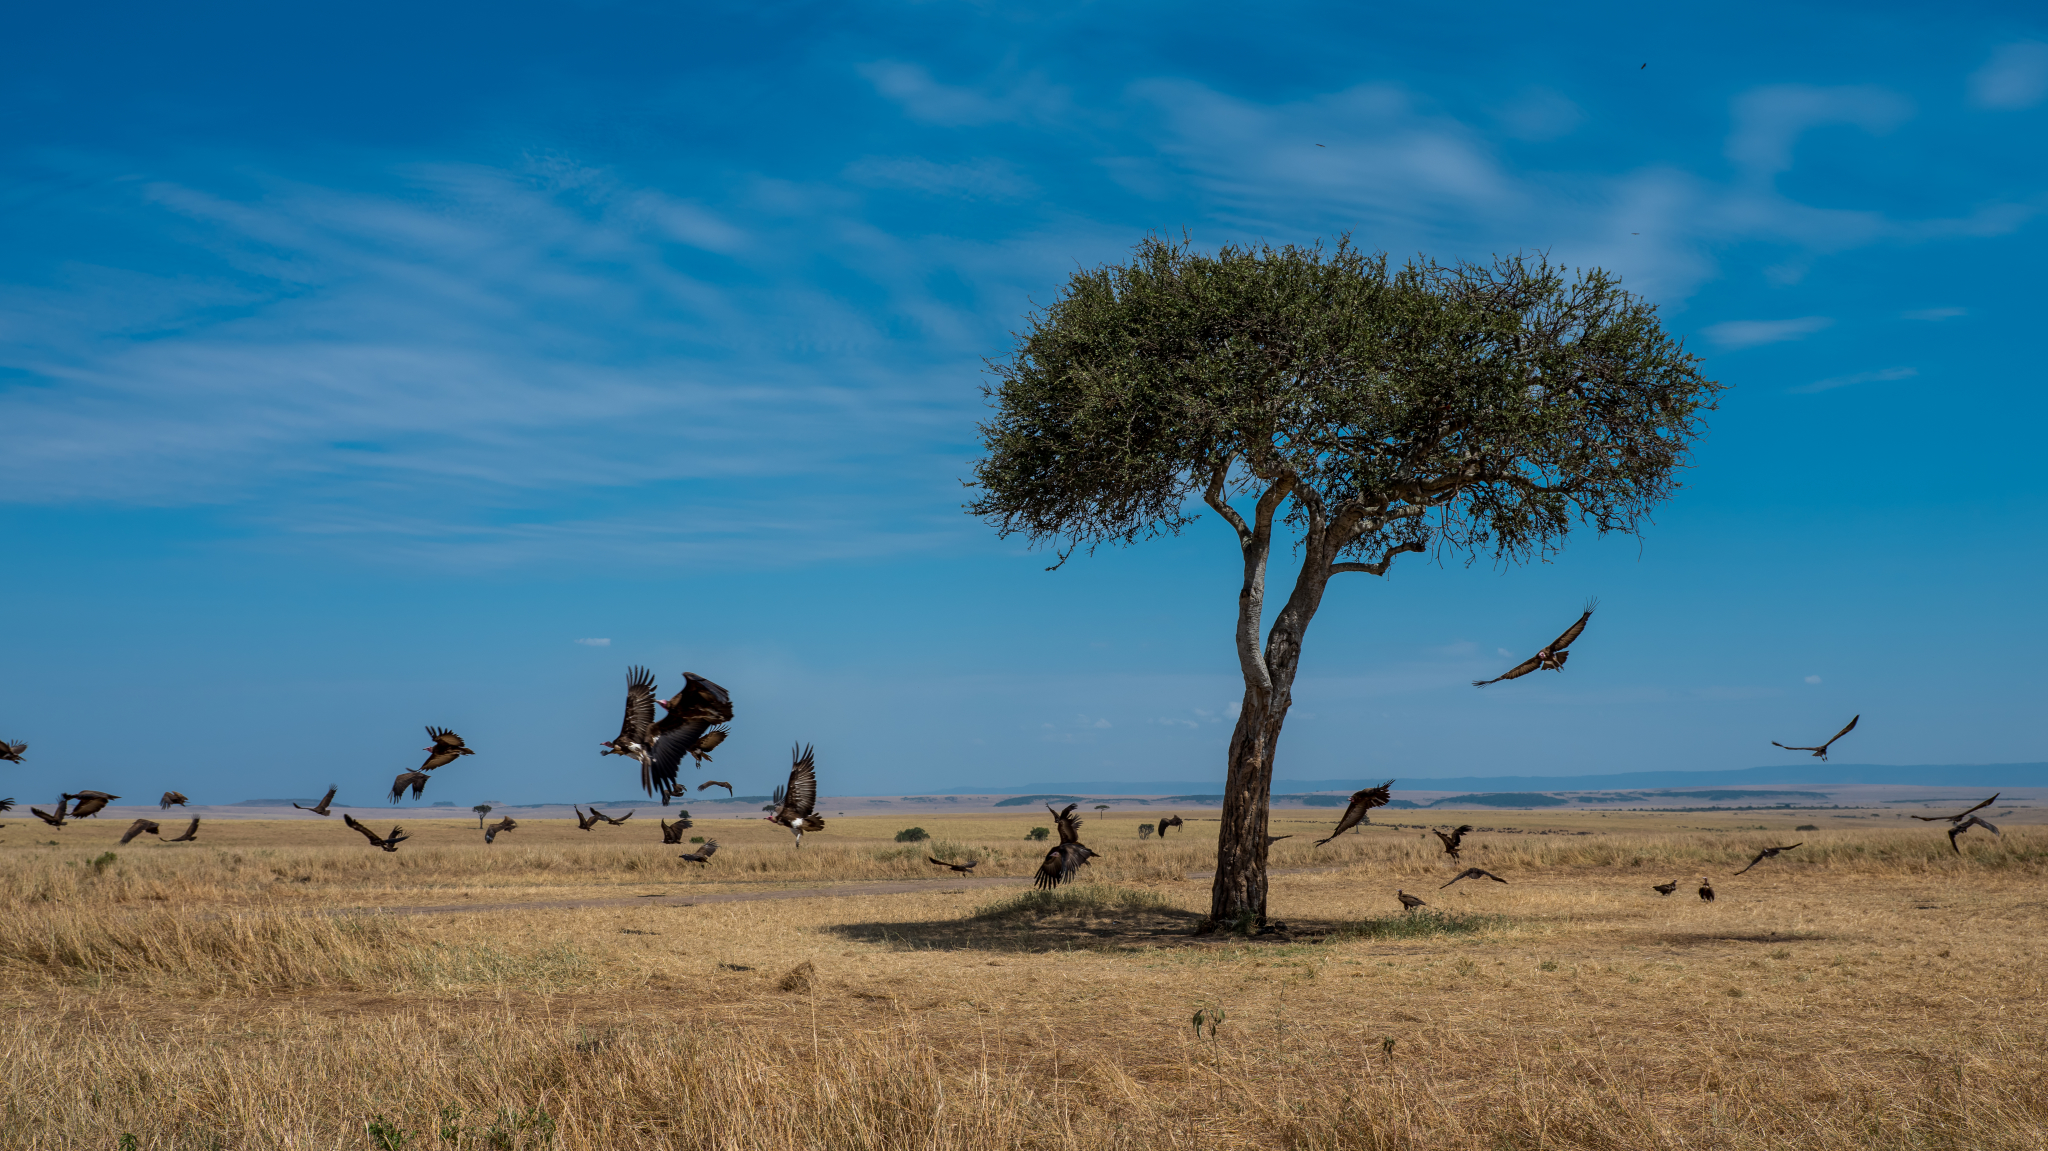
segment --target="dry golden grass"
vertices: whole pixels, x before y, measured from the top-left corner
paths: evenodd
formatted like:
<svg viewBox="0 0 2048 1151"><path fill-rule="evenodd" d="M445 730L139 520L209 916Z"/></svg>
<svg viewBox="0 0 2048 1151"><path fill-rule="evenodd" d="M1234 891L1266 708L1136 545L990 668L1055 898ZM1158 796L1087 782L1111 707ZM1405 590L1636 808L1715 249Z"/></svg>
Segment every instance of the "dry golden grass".
<svg viewBox="0 0 2048 1151"><path fill-rule="evenodd" d="M1160 845L1101 820L1088 838L1107 855L1087 886L1040 898L1019 884L964 882L889 842L904 818L841 821L796 853L781 828L699 823L725 845L710 868L693 868L634 824L602 833L527 826L490 849L452 820L387 856L350 837L304 847L308 823L210 824L198 845L131 844L95 867L115 836L85 823L61 848L0 844L0 990L12 1016L0 1030L1 1146L184 1148L1730 1148L2039 1148L2048 1145L2048 970L2040 957L2048 830L2019 826L1953 854L1939 829L1845 820L1737 880L1728 875L1806 815L1559 816L1452 813L1485 827L1465 855L1513 881L1437 888L1455 870L1416 829L1375 828L1315 850L1303 834L1276 849L1273 879L1278 937L1192 937L1214 825ZM1028 873L1039 852L1020 837L1036 820L1003 816L914 820L1001 876ZM714 903L712 893L791 895L843 879L923 882L908 892ZM1404 917L1391 897L1398 886L1431 900L1430 914ZM461 908L467 898L493 910L388 914L375 907ZM1703 871L1722 895L1710 906L1690 894ZM1661 899L1647 887L1675 877L1681 893Z"/></svg>

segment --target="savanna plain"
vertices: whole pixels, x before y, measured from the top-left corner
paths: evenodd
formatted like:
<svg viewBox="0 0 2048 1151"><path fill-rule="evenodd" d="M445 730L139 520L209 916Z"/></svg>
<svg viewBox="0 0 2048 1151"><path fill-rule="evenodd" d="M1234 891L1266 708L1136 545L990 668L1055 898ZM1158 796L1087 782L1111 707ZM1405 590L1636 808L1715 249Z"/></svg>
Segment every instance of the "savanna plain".
<svg viewBox="0 0 2048 1151"><path fill-rule="evenodd" d="M569 820L528 820L487 847L473 821L405 821L414 838L385 854L332 821L207 821L197 843L116 842L125 823L86 819L57 831L19 822L0 832L0 988L8 1018L0 1030L0 1146L30 1148L1395 1148L2040 1148L2048 1145L2048 994L2041 955L2048 831L2018 810L1953 854L1940 828L1883 812L1532 813L1428 812L1429 820L1480 825L1455 865L1408 811L1314 848L1336 812L1276 812L1271 934L1190 934L1206 904L1216 825L1191 809L1171 839L1140 839L1136 813L1088 819L1081 838L1103 854L1080 885L1037 894L1026 883L1044 848L1024 838L1045 814L837 818L795 850L786 831L759 820L703 820L691 831L721 843L708 866L681 861L650 819L580 833ZM1805 843L1732 879L1762 845ZM981 861L971 878L933 867L926 856ZM1506 877L1438 886L1468 863ZM1696 897L1699 876L1712 877L1716 902ZM1430 904L1404 914L1397 888ZM931 841L893 840L915 821Z"/></svg>

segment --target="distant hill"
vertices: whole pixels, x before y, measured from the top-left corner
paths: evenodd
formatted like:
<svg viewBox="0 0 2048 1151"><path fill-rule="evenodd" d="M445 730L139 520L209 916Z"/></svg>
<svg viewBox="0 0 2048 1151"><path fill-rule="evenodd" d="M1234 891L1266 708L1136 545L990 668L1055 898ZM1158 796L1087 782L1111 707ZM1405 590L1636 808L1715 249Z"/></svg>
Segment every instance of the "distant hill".
<svg viewBox="0 0 2048 1151"><path fill-rule="evenodd" d="M1395 774L1397 791L1606 791L1770 785L1909 785L1971 787L2048 787L2048 763L1892 765L1827 763L1803 757L1807 762L1732 770L1632 772L1600 775L1423 777L1398 775L1393 769L1370 777L1315 780L1279 779L1272 784L1274 794L1349 791L1380 784ZM936 794L1007 795L1070 792L1094 796L1174 794L1176 802L1195 802L1195 796L1221 796L1221 780L1182 780L1126 780L1037 782L1004 786L979 785L941 789Z"/></svg>

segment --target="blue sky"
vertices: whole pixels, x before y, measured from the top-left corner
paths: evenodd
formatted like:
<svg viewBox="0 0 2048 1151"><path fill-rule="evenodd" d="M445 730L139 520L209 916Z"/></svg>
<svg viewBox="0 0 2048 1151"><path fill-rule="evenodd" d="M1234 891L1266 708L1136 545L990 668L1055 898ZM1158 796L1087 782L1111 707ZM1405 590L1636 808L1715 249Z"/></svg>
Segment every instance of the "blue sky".
<svg viewBox="0 0 2048 1151"><path fill-rule="evenodd" d="M1185 232L1199 245L1353 235L1364 246L1454 259L1522 249L1619 272L1730 388L1682 491L1643 540L1578 537L1555 563L1519 569L1403 561L1387 580L1346 575L1314 626L1278 773L1292 779L1754 767L1863 713L1840 758L1882 763L2048 760L2041 733L2044 412L2037 272L2048 244L2048 26L2034 6L1730 6L1714 11L1268 5L730 5L42 7L0 44L0 736L32 743L27 767L0 767L0 795L176 787L204 801L309 793L333 779L363 803L414 760L426 722L458 728L483 752L440 774L427 799L522 801L626 794L633 777L595 746L613 733L625 665L702 672L732 689L740 719L713 775L767 791L793 739L818 744L827 792L880 793L1027 780L1220 778L1235 681L1233 543L1210 518L1176 539L1077 560L1059 571L962 513L986 358L1073 269L1117 258L1148 231ZM1470 689L1554 635L1589 594L1604 602L1566 674Z"/></svg>

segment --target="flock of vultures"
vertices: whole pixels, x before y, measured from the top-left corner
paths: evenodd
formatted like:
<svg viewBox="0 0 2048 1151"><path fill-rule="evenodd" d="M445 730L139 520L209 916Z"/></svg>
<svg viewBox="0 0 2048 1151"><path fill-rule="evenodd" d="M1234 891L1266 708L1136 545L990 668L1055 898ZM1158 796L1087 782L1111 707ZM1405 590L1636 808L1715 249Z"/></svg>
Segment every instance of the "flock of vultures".
<svg viewBox="0 0 2048 1151"><path fill-rule="evenodd" d="M618 755L638 762L643 791L666 806L690 790L678 778L685 758L701 767L728 736L734 713L728 691L706 678L686 671L684 686L670 698L661 700L652 671L636 666L629 669L623 721L618 736L601 742L601 755ZM826 822L815 814L817 787L815 756L810 746L795 747L787 780L776 792L765 819L790 829L799 849L806 832L822 831ZM1062 811L1048 806L1058 829L1058 843L1049 849L1035 875L1036 886L1048 890L1073 880L1080 868L1099 855L1080 841L1081 821L1072 802ZM427 757L418 768L397 775L387 798L397 803L408 790L419 800L438 769L475 753L455 731L428 725ZM1497 678L1472 682L1481 687L1542 670L1561 671L1597 605L1588 604L1580 618L1548 646ZM96 814L119 797L96 789L62 794L51 811L32 806L31 813L54 829ZM1391 802L1391 781L1353 794L1332 835L1317 841L1319 847L1360 824L1370 824L1369 811ZM1997 800L1997 795L1953 816L1914 816L1923 821L1948 822L1951 847L1960 854L1955 839L1976 826L2001 835L1999 829L1976 813ZM392 853L409 837L399 825L383 836L344 812L343 822L378 849ZM1464 837L1475 830L1470 824L1435 832L1450 862L1460 862ZM1812 746L1773 745L1826 759L1830 746L1855 728L1859 715L1823 744ZM614 818L592 807L589 814L576 807L579 828L588 831L598 824L622 825L632 814ZM679 844L692 824L686 813L673 823L661 820L663 844ZM122 836L122 845L144 834L161 837L162 827L154 820L139 817ZM508 815L482 830L487 845L520 825ZM1442 887L1467 879L1508 882L1480 867L1466 867ZM679 858L706 865L719 848L715 838ZM318 804L292 806L326 818L339 788L330 786ZM21 764L28 744L0 741L0 760ZM1803 844L1764 847L1741 873ZM189 842L197 839L201 819L193 816L183 833L166 842ZM931 863L965 875L978 864L929 858ZM188 797L174 790L162 793L161 809L185 805ZM1398 890L1396 896L1407 911L1428 905L1420 897ZM1697 894L1705 902L1716 899L1710 881L1702 876ZM1157 822L1159 836L1184 822L1176 815ZM731 783L706 779L695 790L721 787L733 795ZM1675 880L1652 888L1668 897L1680 884ZM0 798L0 812L11 810L15 801Z"/></svg>

